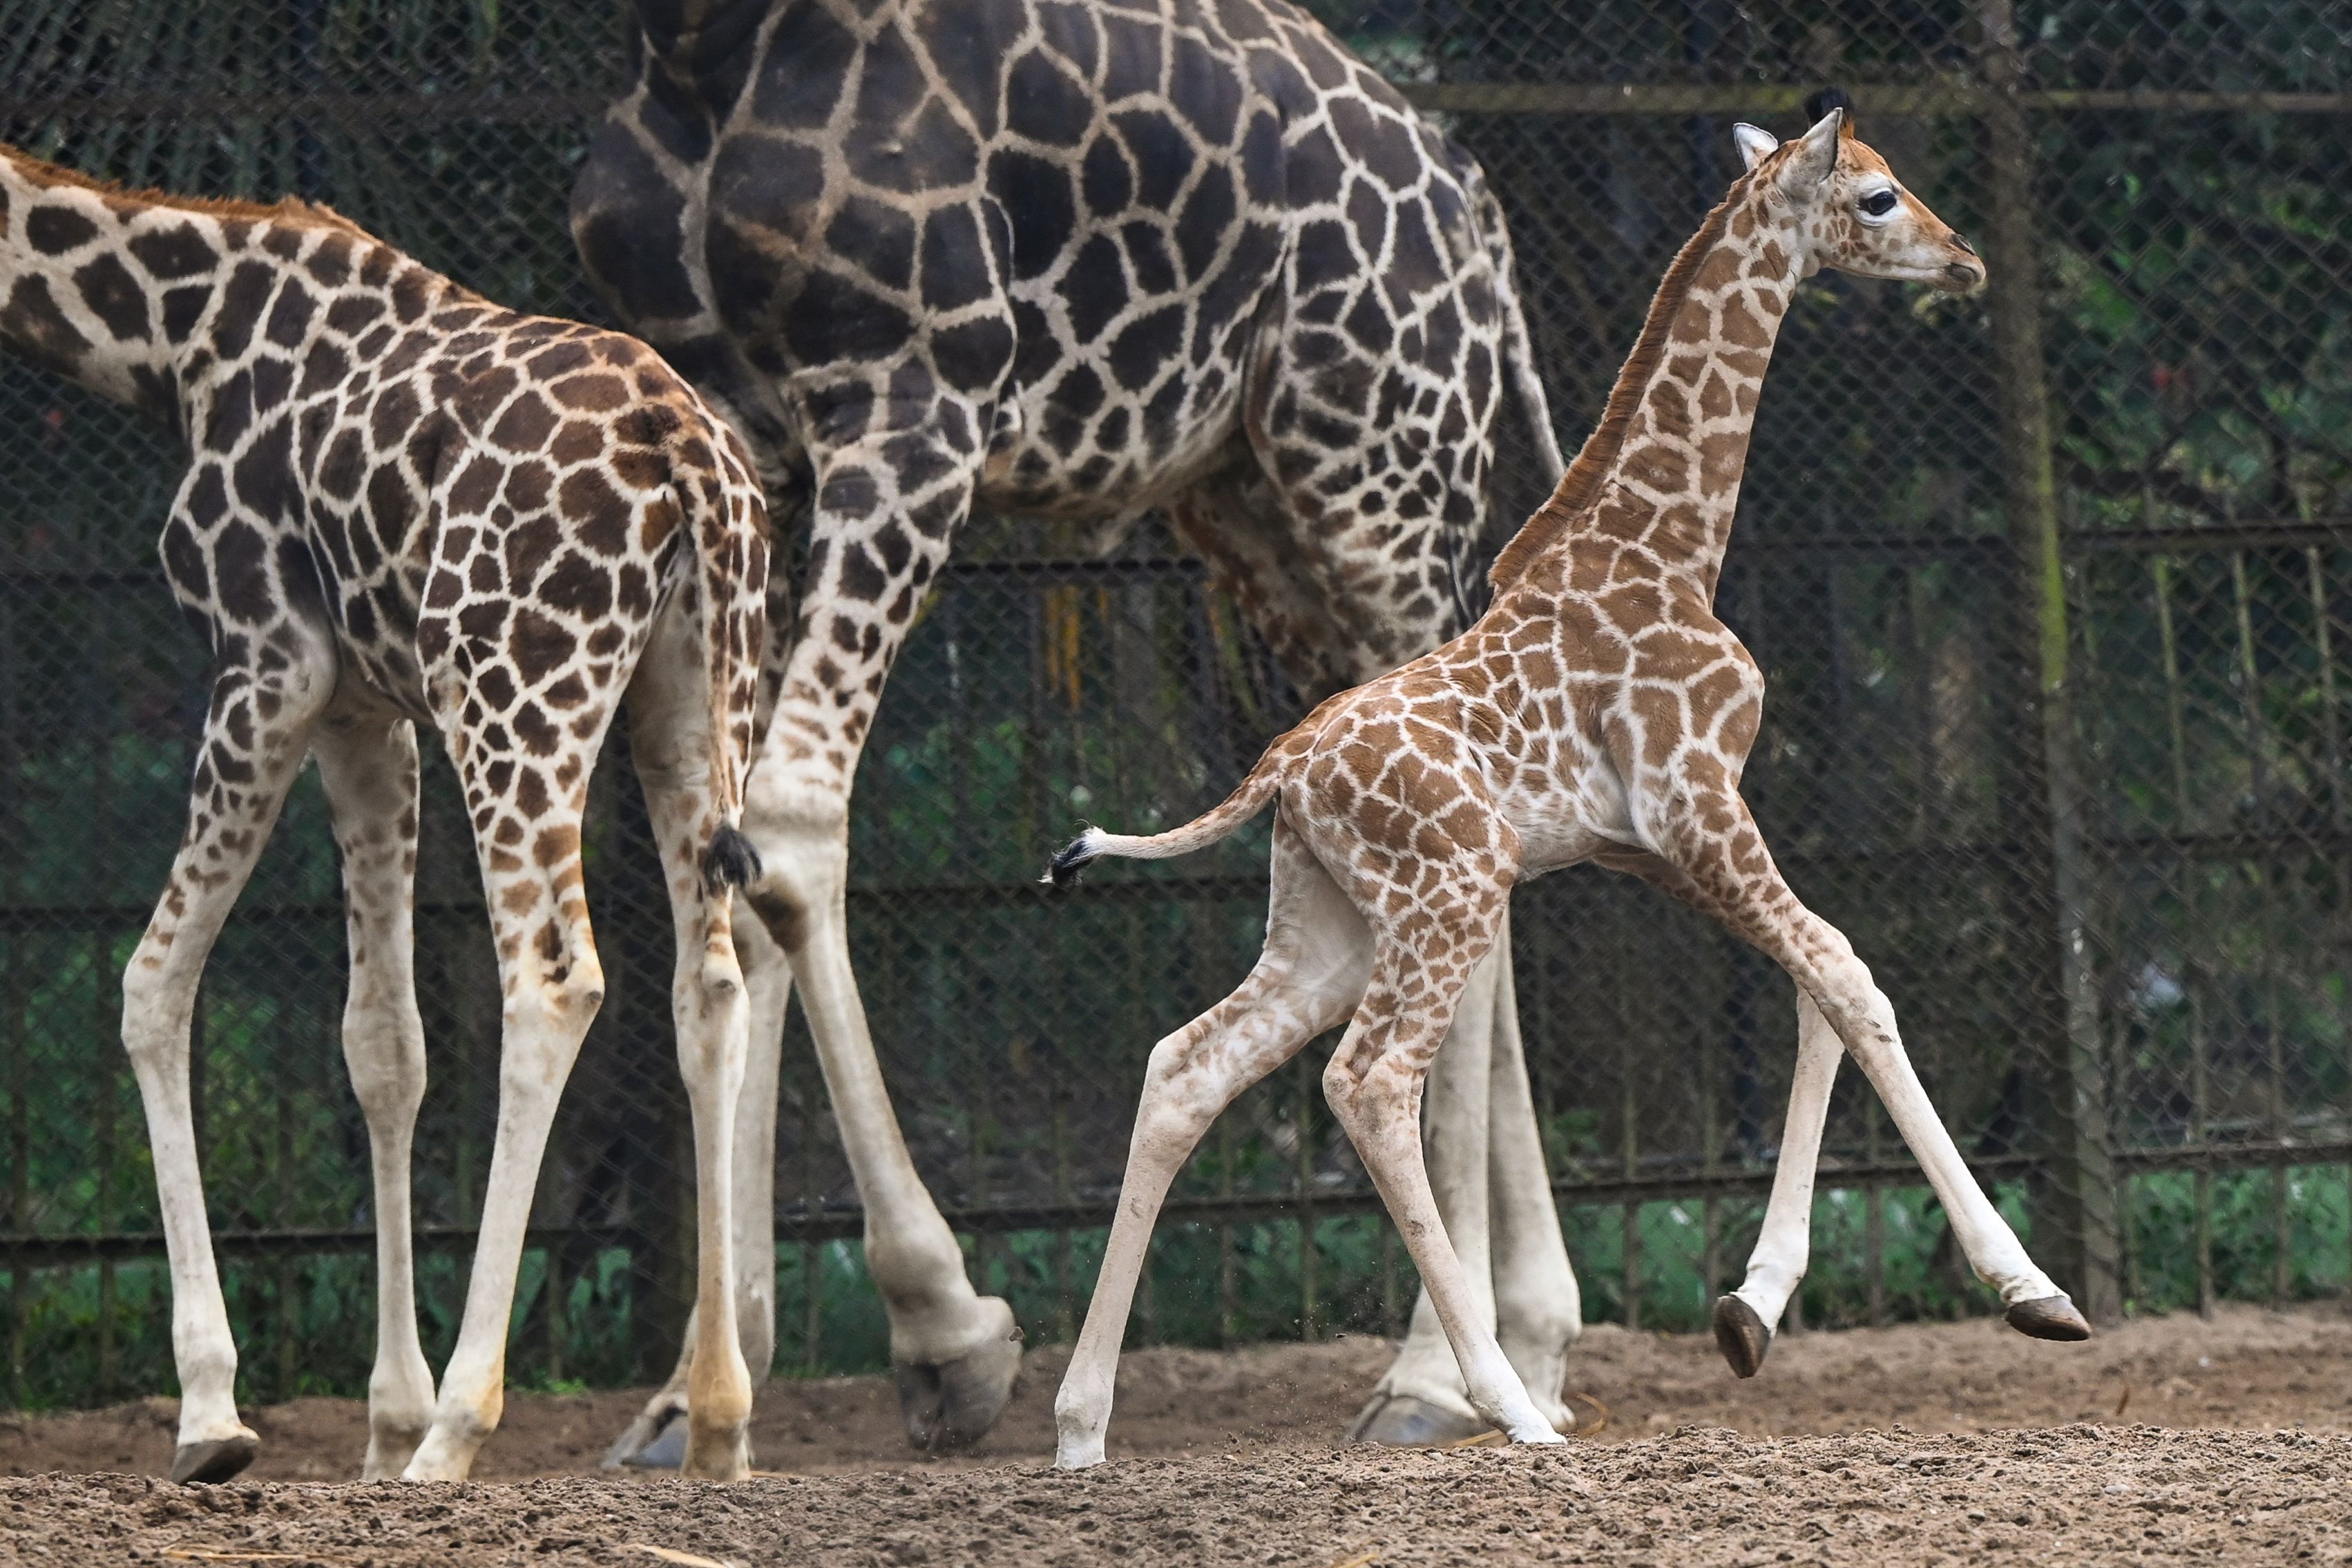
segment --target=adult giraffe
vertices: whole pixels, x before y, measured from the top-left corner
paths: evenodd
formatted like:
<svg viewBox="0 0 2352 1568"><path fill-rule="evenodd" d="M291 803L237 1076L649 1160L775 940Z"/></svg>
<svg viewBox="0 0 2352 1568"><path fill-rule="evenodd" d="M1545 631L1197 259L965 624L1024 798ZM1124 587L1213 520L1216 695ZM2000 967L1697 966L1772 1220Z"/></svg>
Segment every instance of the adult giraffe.
<svg viewBox="0 0 2352 1568"><path fill-rule="evenodd" d="M971 1289L958 1245L916 1173L892 1115L848 963L843 913L850 781L890 662L971 508L1052 519L1122 519L1161 506L1242 604L1301 690L1318 697L1414 658L1462 628L1504 381L1518 390L1544 461L1560 466L1515 294L1507 235L1476 164L1285 0L638 0L635 82L610 115L574 187L572 226L589 274L623 321L660 347L747 437L779 517L809 516L812 542L794 635L775 646L776 708L747 798L746 826L767 870L748 895L769 942L742 928L755 1041L740 1137L740 1317L755 1376L773 1350L772 1169L776 1066L788 987L797 980L867 1219L866 1260L891 1318L893 1355L908 1436L925 1448L975 1439L1001 1411L1020 1354L1009 1308ZM1550 1419L1579 1308L1543 1169L1503 963L1471 999L1436 1096L1432 1141L1450 1230L1470 1258L1475 1293ZM1424 1300L1412 1338L1357 1429L1404 1441L1477 1430L1450 1351ZM674 1378L614 1447L612 1458L659 1462L686 1391Z"/></svg>

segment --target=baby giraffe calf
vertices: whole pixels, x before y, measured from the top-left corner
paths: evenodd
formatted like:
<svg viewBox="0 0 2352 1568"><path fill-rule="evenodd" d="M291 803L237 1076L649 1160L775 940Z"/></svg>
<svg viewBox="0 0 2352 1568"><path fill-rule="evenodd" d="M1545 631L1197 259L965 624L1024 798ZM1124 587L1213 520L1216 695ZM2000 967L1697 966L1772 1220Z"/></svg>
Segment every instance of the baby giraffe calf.
<svg viewBox="0 0 2352 1568"><path fill-rule="evenodd" d="M1089 830L1054 859L1057 886L1098 856L1165 858L1213 844L1276 801L1268 933L1262 958L1235 992L1153 1049L1123 1189L1089 1314L1056 1401L1059 1467L1101 1462L1118 1351L1153 1222L1174 1175L1218 1112L1323 1030L1349 1020L1323 1079L1327 1095L1403 1237L1463 1368L1472 1405L1516 1442L1559 1442L1475 1310L1431 1194L1417 1127L1423 1085L1468 977L1496 939L1512 887L1522 879L1590 860L1646 878L1708 913L1783 965L1799 986L1812 1059L1824 1052L1818 1018L1867 1073L1929 1177L1978 1275L2000 1290L2012 1324L2039 1337L2081 1339L2089 1328L2022 1247L1970 1175L1906 1060L1892 1007L1843 934L1801 905L1781 878L1738 789L1764 695L1756 663L1711 609L1761 384L1794 289L1822 267L1965 293L1983 284L1982 262L1854 137L1847 110L1833 107L1788 146L1748 125L1734 133L1747 169L1672 263L1596 429L1552 495L1496 561L1492 608L1462 637L1386 677L1329 699L1271 748L1227 801L1187 826L1147 838ZM1781 1215L1767 1235L1801 1248L1802 1217Z"/></svg>

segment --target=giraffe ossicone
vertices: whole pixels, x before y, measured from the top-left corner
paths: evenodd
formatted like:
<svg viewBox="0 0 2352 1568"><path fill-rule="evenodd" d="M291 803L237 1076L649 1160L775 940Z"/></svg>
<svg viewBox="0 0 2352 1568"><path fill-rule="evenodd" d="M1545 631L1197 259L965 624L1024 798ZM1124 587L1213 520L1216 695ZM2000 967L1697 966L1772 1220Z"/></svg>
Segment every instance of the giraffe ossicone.
<svg viewBox="0 0 2352 1568"><path fill-rule="evenodd" d="M1056 1399L1057 1465L1076 1468L1102 1461L1118 1348L1154 1219L1173 1177L1217 1113L1328 1026L1349 1025L1322 1078L1327 1094L1418 1265L1481 1415L1516 1442L1559 1441L1474 1305L1431 1192L1415 1124L1424 1081L1473 970L1495 947L1513 886L1529 877L1590 860L1642 877L1704 911L1781 963L1801 991L1801 1055L1773 1202L1741 1301L1768 1340L1803 1264L1805 1211L1837 1050L1854 1054L1927 1173L1978 1275L1998 1288L2016 1326L2049 1337L2084 1337L2088 1325L2035 1265L1970 1174L1911 1069L1889 1004L1842 933L1803 907L1781 879L1737 787L1759 724L1764 683L1753 660L1712 610L1761 384L1794 288L1822 267L1964 292L1982 285L1983 264L1853 133L1849 110L1835 107L1786 146L1748 127L1736 137L1746 169L1671 265L1597 427L1549 500L1496 559L1493 605L1460 637L1378 679L1328 700L1272 746L1227 801L1184 826L1142 838L1090 830L1055 857L1047 875L1064 884L1098 857L1163 858L1207 847L1276 803L1268 939L1255 967L1234 994L1153 1048L1125 1182L1085 1327Z"/></svg>
<svg viewBox="0 0 2352 1568"><path fill-rule="evenodd" d="M124 974L123 1035L145 1106L170 1264L174 1356L183 1389L174 1479L222 1480L251 1462L258 1444L234 1405L236 1355L215 1266L189 1098L190 1031L204 965L306 756L318 760L341 859L351 959L343 1052L371 1137L379 1342L371 1381L367 1477L461 1479L500 1415L506 1340L527 1221L556 1100L604 991L582 879L581 820L591 771L610 721L625 702L677 931L674 1010L697 1146L700 1331L689 1356L697 1402L685 1463L702 1476L743 1475L750 1386L733 1320L732 1136L745 1057L745 984L731 939L730 891L760 872L740 822L754 731L768 583L766 505L740 441L649 347L620 333L497 308L320 206L190 200L118 188L0 147L0 345L175 427L191 457L160 542L173 594L209 634L215 677L183 837L166 889ZM420 721L437 728L456 767L474 835L504 993L497 1136L458 1341L436 1391L417 1337L411 1252L410 1152L426 1066L412 961Z"/></svg>
<svg viewBox="0 0 2352 1568"><path fill-rule="evenodd" d="M908 1437L927 1451L972 1442L998 1417L1020 1359L1009 1307L980 1293L898 1131L849 962L844 908L848 792L888 671L969 511L1101 523L1163 508L1310 698L1375 677L1466 624L1501 405L1516 395L1547 479L1561 467L1517 297L1507 231L1477 164L1306 13L1281 0L1130 5L1122 0L636 0L638 74L592 146L573 193L572 226L590 276L619 318L662 350L747 437L779 519L808 519L809 563L793 613L772 599L775 712L751 782L745 826L766 865L740 933L754 1001L753 1053L743 1105L740 1256L770 1257L776 1079L787 994L797 985L865 1215L867 1269L884 1302ZM1555 1413L1567 1347L1580 1325L1500 964L1441 1071L1440 1194L1511 1356ZM1364 1425L1390 1436L1409 1406L1475 1429L1443 1335L1417 1325ZM664 1431L691 1408L682 1364L611 1449L613 1463L665 1461ZM773 1343L773 1271L745 1270L738 1307L755 1368Z"/></svg>

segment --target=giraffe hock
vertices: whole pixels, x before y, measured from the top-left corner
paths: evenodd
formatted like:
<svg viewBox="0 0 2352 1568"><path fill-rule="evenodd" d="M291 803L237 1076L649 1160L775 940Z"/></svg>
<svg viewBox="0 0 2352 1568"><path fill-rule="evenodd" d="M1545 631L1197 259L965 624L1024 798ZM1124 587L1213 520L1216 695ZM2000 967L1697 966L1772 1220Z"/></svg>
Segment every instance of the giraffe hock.
<svg viewBox="0 0 2352 1568"><path fill-rule="evenodd" d="M1735 1374L1741 1379L1752 1378L1759 1371L1769 1352L1774 1334L1748 1303L1737 1295L1719 1297L1710 1316L1713 1331L1718 1348Z"/></svg>
<svg viewBox="0 0 2352 1568"><path fill-rule="evenodd" d="M726 887L749 888L762 873L761 859L748 837L734 826L720 826L702 858L701 869L707 891L716 894Z"/></svg>

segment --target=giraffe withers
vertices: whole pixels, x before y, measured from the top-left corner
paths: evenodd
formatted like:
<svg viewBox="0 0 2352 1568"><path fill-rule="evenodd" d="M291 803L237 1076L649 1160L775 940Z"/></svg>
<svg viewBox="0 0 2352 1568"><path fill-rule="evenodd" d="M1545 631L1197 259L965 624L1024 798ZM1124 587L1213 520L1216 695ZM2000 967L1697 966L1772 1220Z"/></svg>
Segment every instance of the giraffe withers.
<svg viewBox="0 0 2352 1568"><path fill-rule="evenodd" d="M1427 1180L1414 1124L1425 1075L1471 973L1496 941L1512 886L1523 879L1591 859L1646 878L1706 911L1781 963L1800 986L1804 1038L1790 1121L1807 1188L1836 1044L1855 1055L1922 1164L1978 1274L2000 1290L2012 1326L2043 1338L2084 1339L2089 1326L2026 1253L1970 1175L1907 1063L1890 1005L1843 934L1803 907L1780 878L1737 787L1760 718L1761 674L1712 606L1762 380L1794 287L1821 268L1971 291L1986 275L1973 250L1900 184L1836 107L1786 148L1755 127L1737 128L1746 170L1671 265L1597 428L1555 490L1495 562L1493 605L1463 637L1379 679L1328 700L1271 748L1228 801L1187 826L1146 838L1089 831L1055 858L1048 876L1064 884L1097 856L1164 858L1210 845L1276 801L1268 942L1236 992L1154 1048L1119 1205L1087 1318L1056 1402L1058 1466L1100 1463L1121 1336L1149 1235L1171 1178L1219 1110L1325 1028L1349 1021L1323 1078L1327 1094L1405 1238L1464 1368L1477 1411L1515 1442L1559 1441L1470 1303Z"/></svg>
<svg viewBox="0 0 2352 1568"><path fill-rule="evenodd" d="M183 1392L174 1479L221 1480L249 1464L257 1445L233 1402L236 1357L214 1265L189 1106L189 1032L202 968L307 753L318 759L343 865L352 972L342 1044L372 1143L380 1317L365 1475L459 1479L500 1415L504 1347L525 1226L555 1100L603 994L582 882L580 818L593 758L624 694L677 927L675 1015L695 1128L702 1225L691 1469L725 1478L742 1474L750 1387L732 1324L730 1165L747 1011L731 936L730 890L759 875L739 821L753 734L767 574L765 501L738 439L649 348L622 334L499 310L320 206L187 200L116 188L0 147L0 344L176 427L192 458L161 538L173 595L208 633L215 675L183 840L159 905L124 974L124 1036L146 1109L173 1279L173 1344ZM410 1254L409 1153L425 1070L412 934L419 721L438 727L457 769L473 826L505 993L498 1133L462 1328L437 1394L417 1341Z"/></svg>
<svg viewBox="0 0 2352 1568"><path fill-rule="evenodd" d="M1020 1353L1004 1303L978 1296L894 1122L849 966L842 914L850 780L890 662L971 507L1052 519L1122 519L1159 505L1239 597L1299 688L1313 696L1377 676L1466 625L1498 404L1515 387L1551 476L1560 468L1515 293L1507 234L1477 167L1307 16L1281 0L1110 5L1104 0L639 0L637 77L593 147L573 195L573 231L599 290L748 437L778 517L810 516L812 547L793 636L774 647L779 702L750 787L746 826L766 865L742 933L757 1020L742 1127L740 1316L755 1369L772 1344L772 1220L764 1198L784 999L797 981L866 1215L868 1267L886 1302L908 1436L927 1449L977 1437L1001 1409ZM1465 1112L1443 1135L1449 1223L1468 1250L1496 1240L1488 1314L1549 1408L1579 1319L1499 963L1444 1069ZM1425 1311L1360 1428L1374 1436L1456 1435L1477 1428L1436 1321ZM674 1378L614 1447L612 1458L657 1463L686 1391Z"/></svg>

